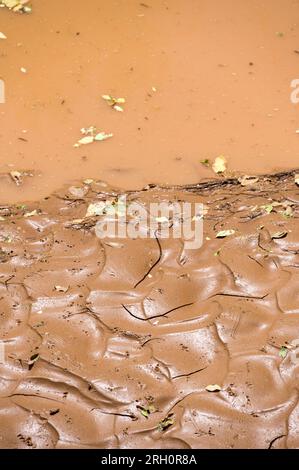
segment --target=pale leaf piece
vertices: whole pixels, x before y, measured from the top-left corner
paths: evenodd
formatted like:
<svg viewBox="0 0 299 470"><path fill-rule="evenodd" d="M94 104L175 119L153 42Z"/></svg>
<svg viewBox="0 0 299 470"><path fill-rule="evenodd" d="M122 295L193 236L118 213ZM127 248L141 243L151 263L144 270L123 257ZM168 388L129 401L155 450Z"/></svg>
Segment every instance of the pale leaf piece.
<svg viewBox="0 0 299 470"><path fill-rule="evenodd" d="M0 32L0 39L7 39L6 35L2 32Z"/></svg>
<svg viewBox="0 0 299 470"><path fill-rule="evenodd" d="M288 352L287 348L284 346L282 346L279 352L279 356L284 359L287 356Z"/></svg>
<svg viewBox="0 0 299 470"><path fill-rule="evenodd" d="M29 370L31 370L35 362L39 359L40 355L37 353L35 354L34 354L31 356L29 361L28 362Z"/></svg>
<svg viewBox="0 0 299 470"><path fill-rule="evenodd" d="M265 210L266 213L270 214L273 210L273 204L269 204L265 205L262 205L261 208Z"/></svg>
<svg viewBox="0 0 299 470"><path fill-rule="evenodd" d="M282 232L278 232L271 235L271 238L274 239L280 239L286 237L288 233L287 231L280 231Z"/></svg>
<svg viewBox="0 0 299 470"><path fill-rule="evenodd" d="M97 203L93 203L89 204L85 217L91 217L96 216L103 215L104 211L106 206L104 202L95 202Z"/></svg>
<svg viewBox="0 0 299 470"><path fill-rule="evenodd" d="M259 180L259 178L254 176L245 175L239 178L238 177L238 182L243 186L245 186L257 183Z"/></svg>
<svg viewBox="0 0 299 470"><path fill-rule="evenodd" d="M18 171L12 171L9 173L11 178L15 183L16 185L20 185L22 182L22 173Z"/></svg>
<svg viewBox="0 0 299 470"><path fill-rule="evenodd" d="M56 285L55 284L54 289L59 292L66 293L68 291L69 287L70 286L65 287L65 286Z"/></svg>
<svg viewBox="0 0 299 470"><path fill-rule="evenodd" d="M96 134L94 138L95 141L103 141L108 139L114 136L112 135L114 134L110 133L101 132L97 134Z"/></svg>
<svg viewBox="0 0 299 470"><path fill-rule="evenodd" d="M222 390L221 386L217 384L211 384L206 387L206 391L211 392L218 392Z"/></svg>
<svg viewBox="0 0 299 470"><path fill-rule="evenodd" d="M225 238L225 237L233 235L235 232L235 230L231 229L227 229L229 230L224 230L220 231L216 234L216 238Z"/></svg>
<svg viewBox="0 0 299 470"><path fill-rule="evenodd" d="M37 215L37 213L38 213L36 209L30 212L25 213L24 216L26 218L31 217Z"/></svg>
<svg viewBox="0 0 299 470"><path fill-rule="evenodd" d="M122 107L118 105L114 105L113 107L115 110L119 112L123 112L124 111Z"/></svg>
<svg viewBox="0 0 299 470"><path fill-rule="evenodd" d="M222 173L225 172L226 168L226 164L227 162L225 157L221 155L217 157L216 158L212 166L213 171L218 174L218 173Z"/></svg>
<svg viewBox="0 0 299 470"><path fill-rule="evenodd" d="M86 136L80 139L78 142L79 145L86 145L92 143L94 141L94 137L90 135Z"/></svg>

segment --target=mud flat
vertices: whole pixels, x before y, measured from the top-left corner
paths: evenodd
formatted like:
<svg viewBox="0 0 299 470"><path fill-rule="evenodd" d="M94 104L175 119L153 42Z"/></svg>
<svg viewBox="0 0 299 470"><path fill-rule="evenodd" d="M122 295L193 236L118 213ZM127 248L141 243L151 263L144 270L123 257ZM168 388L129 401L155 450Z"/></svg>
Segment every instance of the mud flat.
<svg viewBox="0 0 299 470"><path fill-rule="evenodd" d="M298 367L299 322L298 295L299 240L298 228L299 190L294 171L262 177L244 187L237 179L215 180L178 188L148 187L141 191L120 191L95 180L58 191L48 198L32 203L1 206L0 295L0 336L5 345L5 359L0 368L0 448L39 448L298 448L299 407L298 402ZM100 239L95 232L96 223L104 216L86 215L100 201L115 200L120 194L127 195L128 200L145 204L149 201L179 201L200 202L205 205L202 248L186 249L182 239L139 239Z"/></svg>

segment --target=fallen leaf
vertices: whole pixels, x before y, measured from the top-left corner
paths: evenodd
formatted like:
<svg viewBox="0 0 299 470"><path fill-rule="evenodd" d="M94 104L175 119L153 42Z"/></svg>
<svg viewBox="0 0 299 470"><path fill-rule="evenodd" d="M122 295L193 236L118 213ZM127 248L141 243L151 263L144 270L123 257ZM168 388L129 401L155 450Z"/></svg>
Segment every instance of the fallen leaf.
<svg viewBox="0 0 299 470"><path fill-rule="evenodd" d="M205 160L201 160L200 163L204 166L208 167L210 164L210 163L209 159L203 159Z"/></svg>
<svg viewBox="0 0 299 470"><path fill-rule="evenodd" d="M249 185L254 184L259 181L259 178L254 176L245 175L239 178L238 177L238 181L242 186L246 186Z"/></svg>
<svg viewBox="0 0 299 470"><path fill-rule="evenodd" d="M26 13L30 13L32 10L30 6L26 5L29 1L30 0L0 0L0 6L5 6L9 9L15 11L13 12Z"/></svg>
<svg viewBox="0 0 299 470"><path fill-rule="evenodd" d="M169 428L169 427L175 423L175 420L173 416L173 413L171 413L167 415L167 417L160 421L158 425L158 430L162 432Z"/></svg>
<svg viewBox="0 0 299 470"><path fill-rule="evenodd" d="M109 106L110 106L117 111L122 112L123 112L123 108L120 106L118 105L123 104L126 102L125 98L116 98L110 95L102 95L102 98L106 101L108 102Z"/></svg>
<svg viewBox="0 0 299 470"><path fill-rule="evenodd" d="M211 392L218 392L222 390L221 386L220 386L217 384L211 384L206 387L206 391Z"/></svg>
<svg viewBox="0 0 299 470"><path fill-rule="evenodd" d="M112 133L106 134L105 132L101 132L97 134L96 134L94 138L95 141L103 141L108 139L114 136L113 135Z"/></svg>
<svg viewBox="0 0 299 470"><path fill-rule="evenodd" d="M270 214L273 210L273 205L271 204L267 204L269 205L262 205L261 208L265 210L266 213Z"/></svg>
<svg viewBox="0 0 299 470"><path fill-rule="evenodd" d="M56 291L65 293L69 290L69 286L67 287L61 286L59 285L55 285L57 286L54 286L54 288Z"/></svg>
<svg viewBox="0 0 299 470"><path fill-rule="evenodd" d="M291 206L287 206L284 212L283 211L283 216L287 218L289 218L293 216L293 211Z"/></svg>
<svg viewBox="0 0 299 470"><path fill-rule="evenodd" d="M27 73L27 69L25 67L21 67L20 69L22 73Z"/></svg>
<svg viewBox="0 0 299 470"><path fill-rule="evenodd" d="M34 364L39 358L40 357L38 353L35 354L31 356L29 361L28 362L29 370L31 370Z"/></svg>
<svg viewBox="0 0 299 470"><path fill-rule="evenodd" d="M96 216L103 215L105 207L105 203L103 202L95 202L97 203L93 203L89 204L85 217L91 217Z"/></svg>
<svg viewBox="0 0 299 470"><path fill-rule="evenodd" d="M0 39L7 39L6 35L4 33L0 32Z"/></svg>
<svg viewBox="0 0 299 470"><path fill-rule="evenodd" d="M90 135L86 136L78 140L77 144L80 145L84 145L92 143L94 141L94 137Z"/></svg>
<svg viewBox="0 0 299 470"><path fill-rule="evenodd" d="M31 217L37 215L37 210L33 210L33 211L25 213L24 216L26 218Z"/></svg>
<svg viewBox="0 0 299 470"><path fill-rule="evenodd" d="M231 229L227 230L220 231L216 234L216 238L225 238L225 237L233 235L235 232L235 230Z"/></svg>
<svg viewBox="0 0 299 470"><path fill-rule="evenodd" d="M122 107L118 105L114 105L113 107L115 110L119 112L123 112L124 111Z"/></svg>
<svg viewBox="0 0 299 470"><path fill-rule="evenodd" d="M283 358L285 358L287 356L288 352L287 348L284 346L282 346L279 352L279 356Z"/></svg>
<svg viewBox="0 0 299 470"><path fill-rule="evenodd" d="M226 164L227 162L225 157L221 155L221 156L216 157L216 158L212 166L213 171L218 174L219 173L223 173L226 169Z"/></svg>
<svg viewBox="0 0 299 470"><path fill-rule="evenodd" d="M143 406L137 405L137 408L143 416L144 416L147 420L150 414L155 412L156 410L156 409L153 405Z"/></svg>
<svg viewBox="0 0 299 470"><path fill-rule="evenodd" d="M286 235L287 237L288 232L286 231L280 231L282 232L273 233L275 234L271 235L271 238L274 239L280 239L285 237Z"/></svg>
<svg viewBox="0 0 299 470"><path fill-rule="evenodd" d="M12 179L15 183L16 185L20 185L22 182L22 173L18 171L11 171L9 174Z"/></svg>

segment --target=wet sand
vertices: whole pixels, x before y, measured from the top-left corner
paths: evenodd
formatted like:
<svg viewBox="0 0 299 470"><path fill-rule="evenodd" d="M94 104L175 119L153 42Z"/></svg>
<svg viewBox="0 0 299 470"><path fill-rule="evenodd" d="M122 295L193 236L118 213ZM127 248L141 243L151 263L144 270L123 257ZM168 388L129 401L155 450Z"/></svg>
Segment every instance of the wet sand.
<svg viewBox="0 0 299 470"><path fill-rule="evenodd" d="M6 84L6 104L0 104L0 173L15 170L36 170L36 175L20 188L9 182L1 181L0 202L7 202L36 199L47 195L67 182L83 177L100 178L123 188L140 188L149 182L174 184L192 183L211 176L211 171L200 164L203 159L213 159L220 154L227 156L230 170L251 173L271 171L298 166L298 106L290 102L290 82L299 76L299 55L293 51L299 49L298 0L237 1L229 0L149 0L143 3L133 0L104 1L41 0L32 3L32 14L21 15L0 9L1 30L8 38L0 41L0 77ZM115 135L108 141L74 148L73 144L80 138L80 129L92 125ZM114 112L100 97L107 93L127 99L123 113Z"/></svg>

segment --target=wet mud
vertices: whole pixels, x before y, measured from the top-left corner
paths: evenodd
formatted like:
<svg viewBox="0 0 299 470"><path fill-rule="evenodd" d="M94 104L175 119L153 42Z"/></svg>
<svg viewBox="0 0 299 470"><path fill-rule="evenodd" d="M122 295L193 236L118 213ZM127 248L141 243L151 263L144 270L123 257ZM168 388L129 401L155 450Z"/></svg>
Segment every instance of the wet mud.
<svg viewBox="0 0 299 470"><path fill-rule="evenodd" d="M205 205L203 246L197 249L187 249L180 239L139 239L99 239L95 232L96 223L104 216L86 215L91 204L114 199L124 192L98 181L60 190L47 199L24 205L1 205L0 298L1 312L0 335L5 344L5 361L0 368L0 447L39 448L295 448L299 446L298 364L299 324L298 291L299 243L298 232L299 188L295 183L295 171L266 177L245 186L235 179L204 182L179 188L147 187L142 191L126 193L128 200L145 204L149 201L179 201L200 202ZM219 232L229 235L218 238Z"/></svg>

